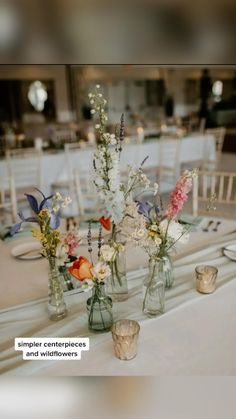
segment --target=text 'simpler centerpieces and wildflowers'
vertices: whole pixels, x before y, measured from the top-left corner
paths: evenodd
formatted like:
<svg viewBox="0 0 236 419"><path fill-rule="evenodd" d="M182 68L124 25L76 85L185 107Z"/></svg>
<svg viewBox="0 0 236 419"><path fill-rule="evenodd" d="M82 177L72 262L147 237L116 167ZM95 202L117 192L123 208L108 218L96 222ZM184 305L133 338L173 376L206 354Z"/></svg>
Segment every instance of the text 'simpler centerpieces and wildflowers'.
<svg viewBox="0 0 236 419"><path fill-rule="evenodd" d="M19 216L22 221L15 225L11 229L12 236L20 230L22 223L27 222L35 223L38 226L32 229L32 235L39 240L42 246L42 253L44 257L46 257L49 263L49 299L48 306L50 319L55 320L59 320L63 318L67 315L67 311L63 293L63 285L58 267L66 266L64 265L74 259L72 256L79 243L77 233L70 233L70 235L62 236L59 230L60 221L59 212L61 207L65 207L69 205L72 200L68 197L64 198L58 193L46 197L41 191L37 190L37 191L42 197L41 202L38 202L37 198L30 194L25 194L31 209L33 216L25 218L23 214L19 212Z"/></svg>
<svg viewBox="0 0 236 419"><path fill-rule="evenodd" d="M106 101L100 91L100 86L97 86L95 92L89 94L90 102L92 107L91 114L98 114L99 122L95 126L100 135L100 140L94 156L94 182L104 207L104 215L99 219L106 230L110 230L111 233L108 241L101 250L101 255L105 261L110 264L111 274L107 284L107 290L117 302L124 300L128 297L128 292L125 261L125 242L120 225L125 215L125 209L129 201L141 190L147 190L151 184L142 170L142 166L146 159L140 164L140 168L135 170L130 167L125 182L121 182L120 163L120 155L122 151L122 144L124 140L124 118L122 114L120 125L113 135L106 131L106 126L107 116L105 111Z"/></svg>

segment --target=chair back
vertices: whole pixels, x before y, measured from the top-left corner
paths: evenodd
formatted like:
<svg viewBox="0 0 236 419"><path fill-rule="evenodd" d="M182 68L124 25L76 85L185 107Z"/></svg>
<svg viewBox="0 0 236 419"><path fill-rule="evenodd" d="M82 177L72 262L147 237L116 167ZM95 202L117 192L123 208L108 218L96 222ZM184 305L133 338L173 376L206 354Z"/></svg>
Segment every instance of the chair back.
<svg viewBox="0 0 236 419"><path fill-rule="evenodd" d="M42 152L33 148L26 149L12 149L6 151L6 155L8 174L9 177L14 176L15 182L16 190L21 188L32 187L36 187L41 188L41 160Z"/></svg>
<svg viewBox="0 0 236 419"><path fill-rule="evenodd" d="M0 176L0 218L5 222L10 221L8 222L12 224L16 222L17 216L17 206L16 193L14 179L13 177L6 177Z"/></svg>
<svg viewBox="0 0 236 419"><path fill-rule="evenodd" d="M213 135L215 139L216 146L217 162L217 166L221 160L223 146L226 132L226 128L224 127L220 127L218 128L210 129L206 129L205 132L207 134Z"/></svg>
<svg viewBox="0 0 236 419"><path fill-rule="evenodd" d="M214 202L211 204L216 207L216 211L218 214L222 214L222 216L227 216L231 215L233 219L235 217L236 201L236 172L200 171L198 178L194 178L193 183L193 215L196 216L201 212L206 213L210 202L214 198ZM206 205L203 207L200 205L202 204ZM231 208L231 214L228 212Z"/></svg>

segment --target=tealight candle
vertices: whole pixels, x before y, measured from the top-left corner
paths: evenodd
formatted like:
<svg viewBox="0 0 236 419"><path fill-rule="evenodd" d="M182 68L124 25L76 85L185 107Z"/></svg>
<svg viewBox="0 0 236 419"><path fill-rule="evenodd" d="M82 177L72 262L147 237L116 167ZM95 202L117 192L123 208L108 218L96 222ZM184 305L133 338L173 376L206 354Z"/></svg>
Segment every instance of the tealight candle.
<svg viewBox="0 0 236 419"><path fill-rule="evenodd" d="M216 279L218 271L216 267L212 266L198 266L195 268L196 276L196 288L198 292L208 294L214 292L216 288Z"/></svg>
<svg viewBox="0 0 236 419"><path fill-rule="evenodd" d="M111 330L114 344L114 349L116 357L122 360L131 360L136 356L137 352L137 346L138 338L140 327L136 321L130 320L124 319L126 320L120 320L114 323Z"/></svg>

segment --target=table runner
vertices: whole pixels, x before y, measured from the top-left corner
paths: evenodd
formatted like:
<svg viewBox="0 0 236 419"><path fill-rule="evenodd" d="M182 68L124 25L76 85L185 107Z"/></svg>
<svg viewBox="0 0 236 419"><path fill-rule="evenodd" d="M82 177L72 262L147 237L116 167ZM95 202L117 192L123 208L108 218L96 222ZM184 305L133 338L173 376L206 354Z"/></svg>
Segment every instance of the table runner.
<svg viewBox="0 0 236 419"><path fill-rule="evenodd" d="M182 334L188 341L188 333L182 328L189 314L189 307L191 313L197 310L197 306L203 306L207 321L209 314L216 317L220 315L219 310L222 310L222 316L233 320L232 329L228 328L228 332L232 332L231 352L236 350L236 339L233 331L236 324L236 303L235 310L232 314L227 311L230 306L236 287L236 267L235 262L228 260L222 253L222 246L236 241L236 232L219 238L212 245L199 250L189 255L181 257L175 262L174 268L176 279L173 289L166 291L166 314L151 320L142 314L142 299L141 284L146 271L145 269L129 274L130 299L126 301L114 304L114 318L128 318L138 320L141 325L140 345L139 354L135 360L123 363L114 358L110 333L100 334L91 334L87 328L87 315L85 309L85 301L88 295L81 293L71 294L66 296L69 312L69 317L57 323L53 323L48 320L46 308L46 299L13 308L0 312L1 344L1 372L13 375L50 374L61 375L67 375L126 374L153 374L157 373L155 364L150 367L148 356L150 350L158 335L158 328L166 322L170 325L175 323L175 334L172 337L172 346L178 345ZM15 352L12 346L14 342L14 337L28 337L26 336L77 337L90 336L91 350L87 353L82 353L82 361L22 361L22 352ZM195 266L202 263L212 264L218 267L217 291L209 296L199 294L195 291L194 276ZM188 373L189 367L185 370L186 359L181 359L180 366L181 373ZM230 374L236 373L234 358L230 357ZM144 348L144 341L141 337L147 333L147 344ZM175 322L176 313L181 317L180 323ZM218 365L214 365L214 373L219 370ZM222 339L225 331L223 328L220 342L222 346ZM194 332L195 324L193 320L191 332ZM224 304L221 308L216 305L220 302ZM146 355L146 362L139 360ZM190 344L189 351L195 350ZM226 367L222 374L229 372ZM168 365L164 373L169 373ZM203 373L198 365L199 374ZM209 332L214 335L214 330ZM210 305L213 311L209 310ZM227 336L228 341L231 335ZM199 345L203 345L200 340ZM145 363L149 366L144 367ZM217 344L219 349L219 340Z"/></svg>

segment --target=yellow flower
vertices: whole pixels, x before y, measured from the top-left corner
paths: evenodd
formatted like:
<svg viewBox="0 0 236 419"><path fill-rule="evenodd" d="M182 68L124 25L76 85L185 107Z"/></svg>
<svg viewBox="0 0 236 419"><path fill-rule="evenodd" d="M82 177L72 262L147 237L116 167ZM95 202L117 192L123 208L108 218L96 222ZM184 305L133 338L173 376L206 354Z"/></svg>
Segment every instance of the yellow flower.
<svg viewBox="0 0 236 419"><path fill-rule="evenodd" d="M48 208L43 208L39 213L39 215L38 213L39 217L43 219L51 217L50 216L50 212Z"/></svg>
<svg viewBox="0 0 236 419"><path fill-rule="evenodd" d="M39 229L35 228L34 229L33 227L32 232L33 237L34 237L40 241L44 240L43 239L43 235L40 231Z"/></svg>

